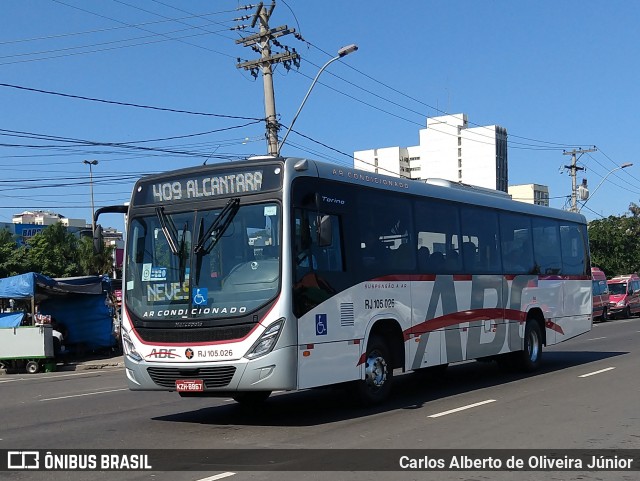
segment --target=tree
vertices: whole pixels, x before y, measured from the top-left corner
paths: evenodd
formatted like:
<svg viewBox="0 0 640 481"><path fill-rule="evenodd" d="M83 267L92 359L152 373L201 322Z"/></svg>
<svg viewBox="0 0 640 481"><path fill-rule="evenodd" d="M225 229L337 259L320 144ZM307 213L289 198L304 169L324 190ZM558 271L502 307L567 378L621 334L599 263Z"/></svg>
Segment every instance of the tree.
<svg viewBox="0 0 640 481"><path fill-rule="evenodd" d="M68 277L80 275L81 271L79 260L78 241L76 237L65 228L62 224L58 222L47 227L27 241L28 248L27 249L29 267L34 267L36 271L45 275L52 277Z"/></svg>
<svg viewBox="0 0 640 481"><path fill-rule="evenodd" d="M9 267L12 254L17 249L17 245L15 237L8 229L0 229L0 278L9 276Z"/></svg>
<svg viewBox="0 0 640 481"><path fill-rule="evenodd" d="M111 274L113 270L113 258L114 246L105 246L103 252L98 254L94 253L93 239L89 237L81 237L78 243L79 261L82 275L94 275Z"/></svg>
<svg viewBox="0 0 640 481"><path fill-rule="evenodd" d="M591 253L592 257L592 265L600 267L608 277L632 273L640 272L640 243L638 243L638 235L640 231L640 208L632 203L629 209L632 215L612 216L590 222L588 227Z"/></svg>
<svg viewBox="0 0 640 481"><path fill-rule="evenodd" d="M26 245L18 245L16 236L6 229L0 229L0 278L22 274L33 271L52 277L70 277L74 276L112 274L113 270L113 258L115 247L107 246L102 254L94 254L93 249L93 242L91 237L83 237L79 239L71 233L60 222L47 227L33 237L26 241Z"/></svg>

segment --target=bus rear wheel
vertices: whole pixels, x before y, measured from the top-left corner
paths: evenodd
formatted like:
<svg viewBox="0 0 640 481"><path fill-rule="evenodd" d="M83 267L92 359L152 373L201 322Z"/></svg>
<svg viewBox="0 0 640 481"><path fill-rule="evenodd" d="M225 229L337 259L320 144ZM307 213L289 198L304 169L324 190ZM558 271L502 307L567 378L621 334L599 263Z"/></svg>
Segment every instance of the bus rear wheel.
<svg viewBox="0 0 640 481"><path fill-rule="evenodd" d="M388 346L383 338L376 335L370 337L367 348L365 362L365 375L364 379L356 382L355 386L357 395L361 403L366 406L374 405L382 403L389 395L393 378L393 370Z"/></svg>
<svg viewBox="0 0 640 481"><path fill-rule="evenodd" d="M535 319L531 319L526 322L525 329L523 351L517 353L520 367L527 372L531 372L537 369L540 365L542 361L542 334L540 325Z"/></svg>

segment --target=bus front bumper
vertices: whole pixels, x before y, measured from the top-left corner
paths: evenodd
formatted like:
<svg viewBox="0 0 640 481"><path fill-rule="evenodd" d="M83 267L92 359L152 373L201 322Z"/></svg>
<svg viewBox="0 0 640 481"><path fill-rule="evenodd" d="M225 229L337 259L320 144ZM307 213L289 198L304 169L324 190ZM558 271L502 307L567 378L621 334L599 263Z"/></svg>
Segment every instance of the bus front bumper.
<svg viewBox="0 0 640 481"><path fill-rule="evenodd" d="M162 362L136 361L125 354L125 363L128 385L131 390L156 391L177 391L176 382L185 380L202 381L202 391L184 393L190 396L219 396L230 395L239 391L261 391L292 390L297 388L297 350L295 345L275 350L257 359L249 360L243 358L231 361L201 362Z"/></svg>

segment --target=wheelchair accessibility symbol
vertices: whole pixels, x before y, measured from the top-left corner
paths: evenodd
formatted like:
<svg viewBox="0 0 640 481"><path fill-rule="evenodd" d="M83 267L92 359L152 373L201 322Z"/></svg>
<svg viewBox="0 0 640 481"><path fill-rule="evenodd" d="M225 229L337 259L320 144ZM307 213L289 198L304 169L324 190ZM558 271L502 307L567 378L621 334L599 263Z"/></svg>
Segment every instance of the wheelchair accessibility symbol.
<svg viewBox="0 0 640 481"><path fill-rule="evenodd" d="M316 335L327 335L327 315L325 314L316 314L315 318L316 330Z"/></svg>
<svg viewBox="0 0 640 481"><path fill-rule="evenodd" d="M205 305L207 304L208 292L208 288L195 288L195 292L194 292L192 300L194 305L200 306Z"/></svg>

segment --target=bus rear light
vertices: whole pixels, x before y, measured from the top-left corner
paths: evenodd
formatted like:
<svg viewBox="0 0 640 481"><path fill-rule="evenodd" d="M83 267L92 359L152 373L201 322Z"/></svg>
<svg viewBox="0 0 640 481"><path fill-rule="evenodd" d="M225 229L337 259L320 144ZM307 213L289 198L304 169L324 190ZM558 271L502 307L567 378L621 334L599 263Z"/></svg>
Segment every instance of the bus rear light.
<svg viewBox="0 0 640 481"><path fill-rule="evenodd" d="M276 343L283 326L285 319L281 318L267 328L245 355L246 359L254 359L265 355L272 351Z"/></svg>
<svg viewBox="0 0 640 481"><path fill-rule="evenodd" d="M302 357L309 357L311 354L311 352L307 350L305 350L302 355L304 356Z"/></svg>

